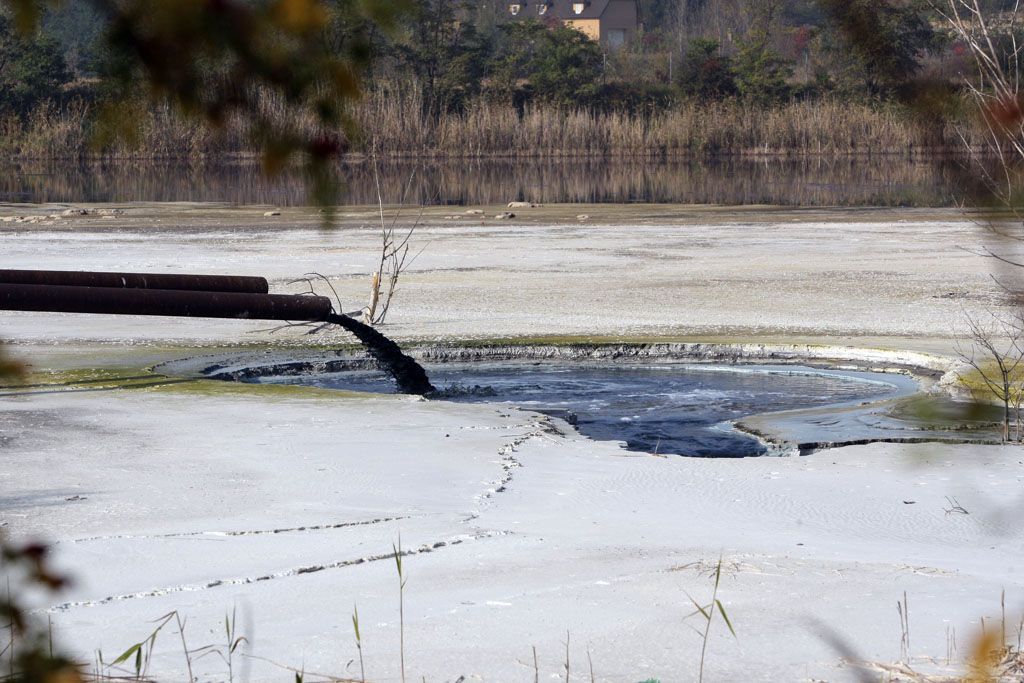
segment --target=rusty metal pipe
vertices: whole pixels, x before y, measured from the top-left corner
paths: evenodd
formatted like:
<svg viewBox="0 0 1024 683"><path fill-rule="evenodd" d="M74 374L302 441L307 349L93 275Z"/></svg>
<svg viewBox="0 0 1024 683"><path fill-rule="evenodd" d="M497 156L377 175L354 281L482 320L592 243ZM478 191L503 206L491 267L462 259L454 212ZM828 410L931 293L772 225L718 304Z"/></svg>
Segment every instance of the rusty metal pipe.
<svg viewBox="0 0 1024 683"><path fill-rule="evenodd" d="M194 317L303 321L323 321L330 315L332 310L331 300L325 297L310 296L144 289L129 289L109 287L62 286L11 284L0 284L0 310Z"/></svg>
<svg viewBox="0 0 1024 683"><path fill-rule="evenodd" d="M0 269L0 284L43 285L144 289L225 292L264 294L269 292L268 281L262 277L223 275L164 274L105 272L30 270Z"/></svg>

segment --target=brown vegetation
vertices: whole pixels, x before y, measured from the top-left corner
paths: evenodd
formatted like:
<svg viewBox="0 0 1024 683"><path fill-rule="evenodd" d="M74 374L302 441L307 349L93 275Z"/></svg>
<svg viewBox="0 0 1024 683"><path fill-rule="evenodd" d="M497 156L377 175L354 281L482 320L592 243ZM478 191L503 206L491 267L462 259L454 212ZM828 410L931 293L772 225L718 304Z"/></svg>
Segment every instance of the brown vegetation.
<svg viewBox="0 0 1024 683"><path fill-rule="evenodd" d="M435 118L424 114L423 104L415 94L371 94L353 107L352 115L363 138L351 141L349 152L387 158L483 158L594 157L634 159L734 156L791 156L898 155L915 157L964 150L956 131L930 132L928 146L922 144L915 125L901 109L830 101L796 102L767 109L735 101L699 103L687 101L661 113L599 112L586 109L566 109L544 104L527 105L521 112L512 106L477 99L462 111ZM255 155L244 134L230 125L218 131L182 118L165 106L140 110L133 133L100 151L94 147L92 112L83 104L60 109L43 105L24 121L11 117L0 121L0 157L11 159L83 159L106 158L213 160ZM303 130L313 124L297 124Z"/></svg>

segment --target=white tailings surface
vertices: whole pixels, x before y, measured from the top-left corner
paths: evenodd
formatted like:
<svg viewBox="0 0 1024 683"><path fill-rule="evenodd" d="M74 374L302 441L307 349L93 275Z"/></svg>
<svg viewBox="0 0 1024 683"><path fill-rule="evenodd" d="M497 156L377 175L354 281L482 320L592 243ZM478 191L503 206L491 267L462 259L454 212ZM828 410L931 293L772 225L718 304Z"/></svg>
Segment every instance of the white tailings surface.
<svg viewBox="0 0 1024 683"><path fill-rule="evenodd" d="M563 678L567 633L572 681L589 681L588 652L596 681L696 681L701 645L688 596L708 600L713 566L723 558L720 598L737 630L734 640L720 621L711 629L705 681L855 680L815 625L825 621L867 660L894 661L901 652L896 600L909 596L913 665L941 669L952 628L963 656L983 617L992 629L1004 588L1009 619L1024 611L1024 452L1018 447L871 444L790 458L704 460L647 456L576 436L564 423L500 406L451 404L399 397L354 397L324 392L188 383L160 388L89 391L83 386L50 387L0 401L0 525L13 538L54 541L57 564L77 578L69 592L37 603L50 611L56 639L87 661L100 648L107 661L150 633L152 620L175 609L186 617L189 647L223 643L223 616L237 607L239 634L249 638L232 662L236 680L293 680L285 665L316 673L359 678L350 614L358 604L368 680L399 681L398 580L390 553L400 537L405 556L405 659L408 680L532 681L535 645L542 682ZM430 226L422 235L432 240L396 300L392 332L423 339L524 334L721 334L755 342L760 329L778 339L940 352L962 307L977 311L998 295L982 261L959 248L980 233L956 216L912 222L759 222L754 214L669 226ZM134 207L114 221L4 226L0 267L268 274L279 292L286 277L315 270L330 276L347 302L359 303L366 288L374 234L353 227L321 234L308 219L289 228L242 228L249 215L225 209ZM38 369L125 367L188 354L191 347L268 339L254 323L17 314L0 315L0 329ZM169 629L158 638L151 671L161 680L187 679L178 635ZM228 680L226 663L213 654L193 662L200 680ZM953 498L970 514L948 512Z"/></svg>

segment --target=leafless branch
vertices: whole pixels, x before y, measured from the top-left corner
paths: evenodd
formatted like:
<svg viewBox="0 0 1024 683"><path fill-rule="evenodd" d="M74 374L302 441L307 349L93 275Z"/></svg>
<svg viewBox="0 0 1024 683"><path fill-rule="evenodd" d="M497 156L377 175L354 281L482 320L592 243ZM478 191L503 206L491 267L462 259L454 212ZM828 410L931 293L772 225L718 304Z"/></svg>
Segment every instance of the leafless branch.
<svg viewBox="0 0 1024 683"><path fill-rule="evenodd" d="M1021 385L1021 372L1024 368L1024 323L1021 317L1009 318L989 313L990 320L988 324L984 324L974 316L965 313L967 334L956 339L955 347L960 360L974 372L960 376L961 380L980 402L996 398L1003 407L1002 440L1009 441L1011 407L1021 401L1020 395L1024 389ZM980 387L976 382L980 380Z"/></svg>
<svg viewBox="0 0 1024 683"><path fill-rule="evenodd" d="M375 156L373 160L374 179L377 190L381 243L379 260L371 281L371 291L370 302L364 311L364 318L368 325L383 324L387 317L391 304L396 293L400 276L422 252L422 248L410 259L410 242L416 230L420 226L426 205L421 204L417 215L407 229L399 230L398 222L415 178L416 170L412 171L402 194L400 205L389 224L385 217L383 195L380 184L377 162Z"/></svg>

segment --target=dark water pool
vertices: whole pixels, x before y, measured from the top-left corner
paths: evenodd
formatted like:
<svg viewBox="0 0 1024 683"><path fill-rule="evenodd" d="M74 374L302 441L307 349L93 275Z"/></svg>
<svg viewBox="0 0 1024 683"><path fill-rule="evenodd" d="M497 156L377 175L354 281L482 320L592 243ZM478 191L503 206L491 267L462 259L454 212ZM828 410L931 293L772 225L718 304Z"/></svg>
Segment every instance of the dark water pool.
<svg viewBox="0 0 1024 683"><path fill-rule="evenodd" d="M826 371L788 366L598 365L535 364L505 363L435 365L427 368L434 384L442 389L444 400L474 403L496 403L556 414L572 421L580 432L594 439L623 441L630 450L703 457L738 457L760 455L766 451L758 441L732 429L728 421L750 415L773 411L874 401L906 393L908 379L873 373ZM381 372L346 372L294 377L268 377L259 381L297 383L359 391L394 391L391 381Z"/></svg>

